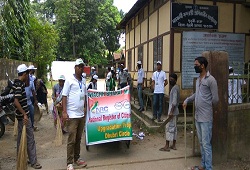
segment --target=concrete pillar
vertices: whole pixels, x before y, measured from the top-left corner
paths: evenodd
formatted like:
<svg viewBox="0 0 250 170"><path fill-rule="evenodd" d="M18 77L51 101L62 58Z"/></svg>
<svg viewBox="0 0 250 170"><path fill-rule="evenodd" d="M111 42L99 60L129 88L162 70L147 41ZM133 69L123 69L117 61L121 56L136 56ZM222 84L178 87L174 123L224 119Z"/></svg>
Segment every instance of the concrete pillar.
<svg viewBox="0 0 250 170"><path fill-rule="evenodd" d="M213 75L217 81L218 87L219 102L217 106L214 108L213 131L212 137L213 157L213 163L216 163L215 164L227 161L227 152L228 144L227 140L228 118L228 78L229 74L228 67L228 53L223 51L209 51L207 52L203 52L202 56L206 57L208 60L208 70L210 71L211 75Z"/></svg>

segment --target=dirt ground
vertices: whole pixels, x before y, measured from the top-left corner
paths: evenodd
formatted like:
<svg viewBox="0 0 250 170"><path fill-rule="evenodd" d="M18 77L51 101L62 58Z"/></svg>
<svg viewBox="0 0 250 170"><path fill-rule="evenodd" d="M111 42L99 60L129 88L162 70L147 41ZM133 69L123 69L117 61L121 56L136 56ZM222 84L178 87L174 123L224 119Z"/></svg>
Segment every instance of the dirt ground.
<svg viewBox="0 0 250 170"><path fill-rule="evenodd" d="M170 166L173 170L186 169L184 162L184 154L185 150L184 148L183 131L179 132L177 143L177 151L173 151L166 153L159 151L159 148L164 146L165 141L163 133L150 133L138 120L133 120L133 130L136 134L140 131L145 132L146 136L143 140L134 137L131 142L130 149L126 148L125 142L119 142L99 145L89 146L90 151L86 151L84 142L85 140L83 136L82 143L81 156L84 156L88 164L88 169L146 169L144 168L159 170ZM42 164L43 168L47 170L60 169L66 169L66 151L67 135L63 135L63 145L56 148L54 141L56 133L53 123L53 119L51 114L47 115L44 111L40 121L36 125L40 131L34 132L37 150L38 161ZM0 140L0 170L12 170L16 169L16 141L13 135L13 124L7 125L5 134ZM214 169L241 170L250 170L250 160L242 160L240 161L230 161L224 164L214 166ZM198 157L191 157L191 133L188 132L187 154L188 156L187 167L199 164L200 158Z"/></svg>

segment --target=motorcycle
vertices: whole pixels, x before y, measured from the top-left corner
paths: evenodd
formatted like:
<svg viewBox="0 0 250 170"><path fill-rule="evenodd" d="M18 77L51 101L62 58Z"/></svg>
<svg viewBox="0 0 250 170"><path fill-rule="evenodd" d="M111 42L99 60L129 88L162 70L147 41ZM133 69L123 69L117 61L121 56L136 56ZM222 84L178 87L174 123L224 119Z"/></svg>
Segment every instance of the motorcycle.
<svg viewBox="0 0 250 170"><path fill-rule="evenodd" d="M8 78L8 84L2 92L0 96L0 137L2 137L5 131L5 126L8 122L7 116L11 121L15 122L15 110L14 101L13 86L13 82ZM8 77L8 74L6 72L6 76Z"/></svg>

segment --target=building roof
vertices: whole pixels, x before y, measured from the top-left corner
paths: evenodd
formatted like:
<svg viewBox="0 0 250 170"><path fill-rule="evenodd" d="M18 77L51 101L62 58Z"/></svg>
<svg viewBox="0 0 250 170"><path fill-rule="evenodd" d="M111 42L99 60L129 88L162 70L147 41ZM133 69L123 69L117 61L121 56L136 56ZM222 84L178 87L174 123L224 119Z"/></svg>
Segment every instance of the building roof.
<svg viewBox="0 0 250 170"><path fill-rule="evenodd" d="M134 17L137 12L139 12L139 11L142 7L146 5L149 0L137 0L137 1L134 5L121 21L117 26L117 29L124 29L126 28L126 24L128 23L130 19ZM224 2L231 3L229 2L233 3L231 2L239 3L243 3L246 7L250 7L250 0L226 0L228 1L224 0L216 0L214 1L220 2ZM207 1L211 1L213 0L209 0Z"/></svg>
<svg viewBox="0 0 250 170"><path fill-rule="evenodd" d="M149 0L137 0L137 1L127 14L125 16L122 20L117 26L118 29L125 29L127 23L130 19L134 17L137 12L145 5L146 5Z"/></svg>

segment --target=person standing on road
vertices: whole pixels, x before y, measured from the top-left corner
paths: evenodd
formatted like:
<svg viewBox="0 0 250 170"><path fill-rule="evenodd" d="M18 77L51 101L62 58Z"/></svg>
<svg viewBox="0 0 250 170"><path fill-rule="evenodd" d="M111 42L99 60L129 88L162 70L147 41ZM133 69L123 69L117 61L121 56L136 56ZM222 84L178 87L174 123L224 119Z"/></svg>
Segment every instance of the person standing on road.
<svg viewBox="0 0 250 170"><path fill-rule="evenodd" d="M63 134L67 133L66 132L64 129L64 123L66 122L63 122L62 117L62 102L61 104L62 96L62 90L64 86L65 81L65 77L64 75L60 75L58 79L58 83L54 85L53 89L52 90L53 109L52 113L54 120L54 126L56 129L57 121L57 114L58 114L61 120L60 119L61 123L61 126Z"/></svg>
<svg viewBox="0 0 250 170"><path fill-rule="evenodd" d="M89 84L87 88L88 89L86 90L91 89L97 90L97 86L98 76L96 75L94 75Z"/></svg>
<svg viewBox="0 0 250 170"><path fill-rule="evenodd" d="M153 116L152 120L158 119L158 122L162 122L161 118L163 106L164 90L165 87L168 83L166 76L166 74L163 70L162 72L162 65L161 61L157 61L157 71L154 72L152 77L152 81L151 88L154 89L153 104Z"/></svg>
<svg viewBox="0 0 250 170"><path fill-rule="evenodd" d="M142 63L143 62L139 61L137 63L138 72L137 83L138 96L139 102L139 106L140 106L138 110L139 111L141 112L144 111L144 107L143 98L142 90L144 89L144 79L145 75L144 71L142 67Z"/></svg>
<svg viewBox="0 0 250 170"><path fill-rule="evenodd" d="M124 65L122 63L120 66L120 70L118 74L118 85L119 85L121 89L127 86L128 82L127 83L128 73L127 72L122 69L124 69Z"/></svg>
<svg viewBox="0 0 250 170"><path fill-rule="evenodd" d="M195 123L200 146L202 160L201 161L201 167L196 166L191 169L212 170L212 151L211 140L212 136L213 116L213 107L219 102L218 91L217 82L213 76L206 70L208 63L207 59L204 57L197 57L194 62L194 68L197 74L199 72L199 76L196 81L196 89L195 93L186 99L183 104L183 108L186 109L187 103L195 101Z"/></svg>
<svg viewBox="0 0 250 170"><path fill-rule="evenodd" d="M36 70L38 69L33 66L35 65L31 65L28 67L29 73L29 80L33 82L33 84L36 78L34 74L35 74L35 70ZM33 92L30 96L30 98L33 104L35 104L34 101L34 99Z"/></svg>
<svg viewBox="0 0 250 170"><path fill-rule="evenodd" d="M36 79L35 82L35 86L37 97L38 102L45 105L47 114L49 114L48 106L47 97L48 92L46 86L42 80L43 79Z"/></svg>
<svg viewBox="0 0 250 170"><path fill-rule="evenodd" d="M180 94L180 90L178 85L176 84L177 80L177 76L175 73L171 73L169 77L169 84L170 84L172 88L170 92L168 116L172 119L166 124L165 134L166 132L166 144L162 149L161 147L160 151L170 151L170 149L176 150L177 129L177 117L179 113L178 104L179 106ZM168 146L170 145L170 142L172 142L172 146Z"/></svg>
<svg viewBox="0 0 250 170"><path fill-rule="evenodd" d="M27 103L29 108L30 118L32 126L32 129L33 127L34 131L36 131L39 129L36 127L34 127L34 107L33 102L34 100L34 104L37 105L38 103L36 96L34 81L30 75L29 78L27 80L25 90L27 99Z"/></svg>
<svg viewBox="0 0 250 170"><path fill-rule="evenodd" d="M34 169L40 169L43 167L37 162L36 147L33 131L32 125L30 120L29 117L30 116L29 109L27 102L27 98L25 90L25 84L29 78L29 72L26 65L22 64L17 67L18 77L18 79L16 79L15 78L13 87L14 91L14 102L16 109L16 117L18 121L18 126L17 147L17 152L19 152L20 140L21 140L22 130L24 124L26 125L27 141L27 149L29 161Z"/></svg>
<svg viewBox="0 0 250 170"><path fill-rule="evenodd" d="M80 157L80 147L81 139L83 131L85 124L85 116L87 104L87 92L86 81L82 76L84 65L84 63L82 59L77 59L75 62L75 74L74 74L70 77L66 79L63 90L62 94L63 98L62 97L63 113L63 119L68 121L68 131L69 137L68 135L67 150L67 170L74 170L73 163L78 166L86 167L87 163L83 160Z"/></svg>

